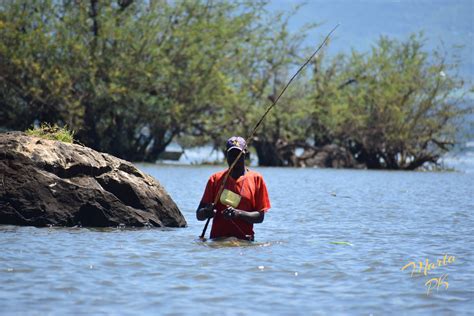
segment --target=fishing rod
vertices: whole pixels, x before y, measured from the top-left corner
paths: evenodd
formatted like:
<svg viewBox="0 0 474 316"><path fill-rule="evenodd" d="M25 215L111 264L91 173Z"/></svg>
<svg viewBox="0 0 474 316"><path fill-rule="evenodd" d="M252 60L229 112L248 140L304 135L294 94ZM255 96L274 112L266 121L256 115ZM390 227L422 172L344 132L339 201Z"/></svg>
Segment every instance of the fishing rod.
<svg viewBox="0 0 474 316"><path fill-rule="evenodd" d="M296 77L309 63L320 50L327 42L334 31L338 28L339 24L337 24L326 36L324 40L314 52L306 61L296 72L291 78L282 90L278 96L266 110L263 115L257 123L250 134L246 140L247 147L249 145L255 135L256 131L272 108L275 106L281 97L285 92L289 86ZM220 197L224 189L228 178L236 164L244 152L245 151L241 151L229 167L228 171L225 175L221 184L217 195L216 196L212 205L217 205ZM199 238L202 240L205 240L204 236L207 230L208 225L212 217L208 218L201 234Z"/></svg>

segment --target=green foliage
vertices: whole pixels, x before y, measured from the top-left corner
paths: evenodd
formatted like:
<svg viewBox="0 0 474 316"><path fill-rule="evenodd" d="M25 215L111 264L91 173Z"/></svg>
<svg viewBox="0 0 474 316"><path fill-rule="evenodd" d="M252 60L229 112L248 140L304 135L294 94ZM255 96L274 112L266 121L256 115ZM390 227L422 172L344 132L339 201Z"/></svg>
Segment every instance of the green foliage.
<svg viewBox="0 0 474 316"><path fill-rule="evenodd" d="M53 140L61 141L67 143L74 143L74 131L69 130L67 126L61 127L55 124L51 125L46 123L42 123L39 127L33 128L26 130L26 135L34 136L46 139Z"/></svg>
<svg viewBox="0 0 474 316"><path fill-rule="evenodd" d="M291 33L288 29L288 22L300 8L296 7L292 12L261 16L259 21L253 26L253 31L248 34L246 40L240 44L239 50L245 51L245 55L234 63L231 74L234 92L233 98L229 103L219 122L222 129L226 135L237 134L248 136L265 111L277 97L291 75L305 60L309 54L308 50L303 46L303 42L309 29L316 27L316 25L309 25L304 27L296 33ZM303 72L296 83L289 87L285 94L265 120L255 136L252 140L252 144L256 149L260 165L282 165L287 164L284 152L288 149L286 145L305 139L304 132L296 122L304 115L304 110L307 106L310 87ZM222 135L216 138L218 144L222 144L224 140Z"/></svg>
<svg viewBox="0 0 474 316"><path fill-rule="evenodd" d="M308 26L295 33L289 31L288 22L299 8L292 12L273 14L267 13L265 1L144 1L102 1L4 0L0 7L0 127L24 130L38 122L69 126L77 132L76 138L87 146L131 160L154 161L172 140L178 140L185 148L210 143L219 148L230 135L248 135L265 110L277 96L289 78L310 53L303 44ZM441 154L455 144L457 122L473 107L460 108L464 95L454 95L453 91L463 89L464 83L455 75L456 65L446 64L445 54L423 52L423 36L414 36L403 42L382 38L367 55L356 52L329 59L322 53L313 62L313 71L304 73L293 83L262 125L252 143L262 165L297 165L296 148L316 150L327 144L337 144L348 150L359 162L370 168L415 169L427 162L436 163Z"/></svg>
<svg viewBox="0 0 474 316"><path fill-rule="evenodd" d="M212 3L181 1L172 2L162 1L112 1L64 2L38 0L33 1L7 1L2 6L0 16L0 60L2 72L0 79L1 125L23 129L37 121L67 124L78 131L77 136L82 142L94 148L133 160L154 160L176 136L188 135L205 140L213 139L207 132L213 124L213 119L225 110L229 103L240 104L239 92L232 83L233 65L246 56L246 51L241 47L247 38L255 33L254 22L264 11L264 3L252 1L216 1Z"/></svg>
<svg viewBox="0 0 474 316"><path fill-rule="evenodd" d="M455 96L454 92L462 89L464 84L461 80L451 74L456 65L445 64L446 56L437 51L431 54L422 50L424 38L420 35L412 35L408 40L401 42L382 37L367 55L354 52L348 57L339 59L340 66L334 79L336 85L318 89L318 82L328 80L316 77L315 112L318 122L314 127L315 139L329 143L338 143L349 149L357 160L370 168L407 169L415 169L426 163L436 163L440 156L456 143L456 126L467 111L459 107L465 95ZM325 73L333 73L329 70Z"/></svg>

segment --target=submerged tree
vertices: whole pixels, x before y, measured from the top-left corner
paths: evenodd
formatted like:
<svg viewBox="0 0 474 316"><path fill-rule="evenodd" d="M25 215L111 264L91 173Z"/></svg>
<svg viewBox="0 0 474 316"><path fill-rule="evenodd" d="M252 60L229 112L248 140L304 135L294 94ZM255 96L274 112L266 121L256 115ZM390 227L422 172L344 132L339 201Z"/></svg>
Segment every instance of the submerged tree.
<svg viewBox="0 0 474 316"><path fill-rule="evenodd" d="M291 12L265 16L256 24L255 29L241 49L245 52L245 57L240 59L233 70L231 76L238 92L240 104L231 104L225 119L236 124L226 127L240 126L239 131L242 135L248 135L265 111L274 101L293 73L309 55L308 49L304 45L307 31L317 25L306 25L296 33L289 32L289 21L301 7L297 6ZM293 165L295 143L305 141L304 129L297 122L304 117L304 111L307 106L310 87L304 73L301 73L298 83L291 85L276 107L267 117L251 142L257 153L259 165L266 166L282 166Z"/></svg>
<svg viewBox="0 0 474 316"><path fill-rule="evenodd" d="M0 5L0 127L24 130L39 122L66 125L77 132L76 139L89 146L131 160L154 161L170 142L177 139L186 146L201 145L210 142L219 147L230 134L248 135L254 125L307 54L304 48L305 29L298 33L290 33L287 24L293 13L270 15L265 8L265 1L154 1L136 0L104 1L5 0ZM403 42L382 38L367 55L355 52L329 59L321 55L314 62L312 76L303 74L290 88L266 120L253 141L261 165L277 166L297 164L296 147L312 148L315 153L322 146L334 144L349 151L358 162L370 168L414 169L426 163L436 163L441 154L454 144L457 123L473 106L460 108L465 95L453 93L464 86L454 72L457 66L446 63L446 54L424 52L422 36L414 36Z"/></svg>
<svg viewBox="0 0 474 316"><path fill-rule="evenodd" d="M221 111L231 99L238 99L229 77L232 64L246 53L238 47L252 32L252 23L263 11L264 2L218 1L208 2L168 1L66 1L39 0L35 1L8 1L1 5L0 22L0 52L2 73L0 79L1 125L22 130L37 122L66 124L76 131L79 141L96 149L108 152L127 159L154 161L176 136L203 130L210 117Z"/></svg>
<svg viewBox="0 0 474 316"><path fill-rule="evenodd" d="M442 154L455 144L456 128L460 120L469 109L459 107L465 96L463 93L454 94L463 88L463 81L453 73L457 66L446 62L446 55L436 51L432 54L423 51L423 36L415 34L403 42L382 37L367 55L354 52L346 58L338 78L337 85L330 89L330 98L323 102L318 99L320 94L316 95L315 104L319 118L313 132L317 141L337 143L348 149L358 161L373 169L415 169L426 163L436 163Z"/></svg>

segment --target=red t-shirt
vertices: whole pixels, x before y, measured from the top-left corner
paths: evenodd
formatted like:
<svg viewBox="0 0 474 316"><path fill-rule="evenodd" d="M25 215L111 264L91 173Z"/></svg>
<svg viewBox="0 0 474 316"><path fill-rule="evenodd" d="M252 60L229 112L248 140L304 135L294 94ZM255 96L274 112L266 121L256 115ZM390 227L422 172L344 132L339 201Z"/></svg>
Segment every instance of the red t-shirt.
<svg viewBox="0 0 474 316"><path fill-rule="evenodd" d="M271 207L266 186L262 176L258 173L253 171L247 170L247 172L236 180L229 176L226 182L225 189L229 190L241 196L240 204L235 208L245 211L262 211L266 212ZM213 218L213 222L211 230L210 238L227 237L236 237L242 239L250 239L246 236L254 236L253 224L249 223L242 219L225 219L222 212L228 207L218 202L216 207L217 211ZM209 179L204 194L201 200L201 204L208 204L213 203L222 183L226 170L213 174Z"/></svg>

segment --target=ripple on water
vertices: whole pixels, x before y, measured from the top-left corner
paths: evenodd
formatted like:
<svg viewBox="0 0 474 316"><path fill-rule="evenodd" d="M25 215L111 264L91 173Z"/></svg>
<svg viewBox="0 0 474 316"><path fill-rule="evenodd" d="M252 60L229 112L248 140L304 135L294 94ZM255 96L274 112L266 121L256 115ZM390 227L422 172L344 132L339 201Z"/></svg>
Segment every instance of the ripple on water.
<svg viewBox="0 0 474 316"><path fill-rule="evenodd" d="M470 233L474 225L468 188L474 187L473 176L443 174L323 170L261 169L269 188L273 206L262 224L254 225L258 242L195 243L203 225L194 221L194 208L203 193L195 188L204 186L212 168L189 168L171 167L164 170L152 166L150 173L155 174L165 186L177 189L169 192L180 206L190 225L185 229L158 230L150 229L67 229L0 226L0 291L4 304L0 304L0 311L27 314L34 309L40 314L132 314L138 311L158 310L164 314L219 314L230 312L237 314L265 314L270 309L277 314L305 314L312 312L322 314L467 314L472 308L473 253L471 247L474 240ZM411 260L434 260L446 253L456 255L457 261L451 266L433 270L431 276L449 273L449 288L427 296L424 276L411 276L400 269ZM456 190L444 190L445 186L458 187L467 194L455 194ZM346 241L354 246L330 243L334 241ZM184 183L176 179L190 179Z"/></svg>

